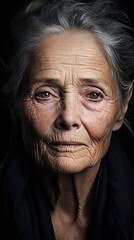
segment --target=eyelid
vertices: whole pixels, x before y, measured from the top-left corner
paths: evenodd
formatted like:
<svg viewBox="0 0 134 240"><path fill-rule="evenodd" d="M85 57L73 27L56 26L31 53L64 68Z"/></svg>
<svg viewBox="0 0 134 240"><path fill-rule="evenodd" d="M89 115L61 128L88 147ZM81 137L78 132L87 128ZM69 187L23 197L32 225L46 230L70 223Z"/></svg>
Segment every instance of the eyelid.
<svg viewBox="0 0 134 240"><path fill-rule="evenodd" d="M59 90L57 88L47 85L39 87L33 91L36 93L43 92L48 92L53 93L51 92L58 94L59 94Z"/></svg>
<svg viewBox="0 0 134 240"><path fill-rule="evenodd" d="M91 86L86 86L82 88L81 92L87 92L88 93L95 92L103 96L105 95L104 91L101 89L97 87Z"/></svg>

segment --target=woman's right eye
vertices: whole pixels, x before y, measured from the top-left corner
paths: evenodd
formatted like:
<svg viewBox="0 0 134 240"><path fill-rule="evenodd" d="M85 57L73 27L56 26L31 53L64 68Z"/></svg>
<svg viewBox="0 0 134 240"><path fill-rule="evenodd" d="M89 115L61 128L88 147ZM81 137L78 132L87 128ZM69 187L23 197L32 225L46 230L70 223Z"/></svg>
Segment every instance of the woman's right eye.
<svg viewBox="0 0 134 240"><path fill-rule="evenodd" d="M38 103L38 101L43 102L48 102L46 101L51 102L49 101L53 102L58 101L60 98L60 94L58 89L53 87L51 87L45 86L47 87L43 87L36 89L38 90L35 90L34 94L34 98Z"/></svg>
<svg viewBox="0 0 134 240"><path fill-rule="evenodd" d="M48 91L42 91L44 92L40 92L35 94L35 98L42 99L47 99L45 100L50 99L50 97L52 94Z"/></svg>

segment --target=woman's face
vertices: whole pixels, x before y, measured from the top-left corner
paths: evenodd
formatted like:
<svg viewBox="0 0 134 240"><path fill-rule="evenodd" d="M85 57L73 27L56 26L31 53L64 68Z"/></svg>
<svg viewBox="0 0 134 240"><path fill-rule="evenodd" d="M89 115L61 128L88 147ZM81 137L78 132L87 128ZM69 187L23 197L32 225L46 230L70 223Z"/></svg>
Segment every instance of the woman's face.
<svg viewBox="0 0 134 240"><path fill-rule="evenodd" d="M53 35L44 40L36 50L31 59L31 73L28 87L23 96L21 103L20 113L21 119L23 140L26 149L39 164L45 166L49 166L55 171L67 173L76 173L95 165L100 161L107 151L109 146L112 131L119 129L121 125L119 119L122 113L119 102L119 95L117 86L113 78L110 67L102 51L91 34L85 31L77 31L75 30Z"/></svg>

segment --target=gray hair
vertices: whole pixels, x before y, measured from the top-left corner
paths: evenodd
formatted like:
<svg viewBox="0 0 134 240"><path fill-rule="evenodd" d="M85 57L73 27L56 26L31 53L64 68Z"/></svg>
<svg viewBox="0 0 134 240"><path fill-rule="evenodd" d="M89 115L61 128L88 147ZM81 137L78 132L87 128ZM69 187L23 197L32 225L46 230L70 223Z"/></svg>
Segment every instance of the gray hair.
<svg viewBox="0 0 134 240"><path fill-rule="evenodd" d="M12 74L10 79L4 87L4 91L12 97L14 108L15 106L24 83L29 78L29 70L31 54L39 45L42 40L50 35L73 29L80 29L88 31L93 34L104 53L111 67L114 76L119 88L121 103L125 100L128 92L132 87L134 79L134 45L133 30L131 29L128 17L120 10L118 10L114 2L110 0L98 0L87 3L83 1L73 0L50 1L40 0L32 2L13 19L13 35L17 43L15 46L17 50L11 60L11 64L10 66Z"/></svg>

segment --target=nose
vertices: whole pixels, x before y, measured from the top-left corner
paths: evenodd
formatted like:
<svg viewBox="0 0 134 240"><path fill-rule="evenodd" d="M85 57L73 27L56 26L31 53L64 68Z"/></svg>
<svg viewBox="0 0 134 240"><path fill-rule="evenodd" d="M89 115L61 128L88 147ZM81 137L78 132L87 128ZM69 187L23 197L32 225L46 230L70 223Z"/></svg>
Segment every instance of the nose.
<svg viewBox="0 0 134 240"><path fill-rule="evenodd" d="M80 110L78 104L75 103L77 102L70 101L66 101L61 108L61 111L60 111L58 116L55 122L55 127L61 130L76 130L80 128L81 126L80 114Z"/></svg>

